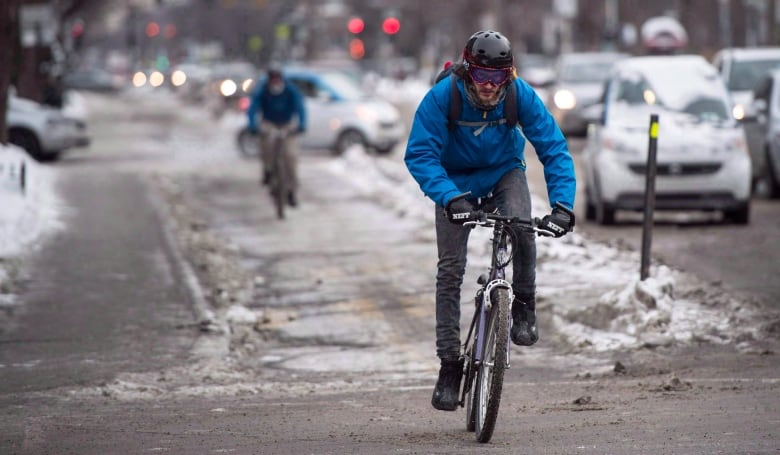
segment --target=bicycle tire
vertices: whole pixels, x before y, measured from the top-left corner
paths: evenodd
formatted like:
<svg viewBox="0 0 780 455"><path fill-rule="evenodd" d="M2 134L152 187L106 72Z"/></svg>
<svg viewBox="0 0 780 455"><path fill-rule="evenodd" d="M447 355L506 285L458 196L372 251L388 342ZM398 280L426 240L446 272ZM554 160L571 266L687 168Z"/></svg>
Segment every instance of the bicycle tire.
<svg viewBox="0 0 780 455"><path fill-rule="evenodd" d="M474 432L476 427L476 413L477 405L476 400L477 394L475 393L476 387L476 381L475 366L473 363L474 355L474 340L476 337L476 330L472 335L472 341L470 344L471 348L466 360L467 366L465 375L464 387L466 388L467 392L464 398L466 413L466 429L470 432Z"/></svg>
<svg viewBox="0 0 780 455"><path fill-rule="evenodd" d="M285 154L283 149L284 145L284 139L277 139L274 152L274 164L275 184L273 197L278 219L284 219L285 215L285 209L288 195L287 180L287 172Z"/></svg>
<svg viewBox="0 0 780 455"><path fill-rule="evenodd" d="M493 291L492 305L485 333L484 357L477 374L476 387L476 405L475 435L478 442L485 443L490 441L497 421L507 357L509 290L502 288L498 288Z"/></svg>

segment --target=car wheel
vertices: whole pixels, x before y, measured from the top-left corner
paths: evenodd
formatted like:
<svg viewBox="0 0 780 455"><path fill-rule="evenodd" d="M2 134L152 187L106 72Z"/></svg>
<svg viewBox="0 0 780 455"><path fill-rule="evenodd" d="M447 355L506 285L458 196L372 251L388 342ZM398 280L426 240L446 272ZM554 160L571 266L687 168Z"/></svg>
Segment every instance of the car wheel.
<svg viewBox="0 0 780 455"><path fill-rule="evenodd" d="M596 221L596 211L597 213L596 205L593 201L592 195L590 188L586 186L585 195L585 219L588 221Z"/></svg>
<svg viewBox="0 0 780 455"><path fill-rule="evenodd" d="M379 155L388 155L392 152L395 147L396 144L392 144L394 145L383 147L377 147L375 152Z"/></svg>
<svg viewBox="0 0 780 455"><path fill-rule="evenodd" d="M358 131L353 129L342 131L342 133L338 136L335 146L335 151L336 155L340 155L344 153L347 149L355 145L360 145L365 147L366 143L364 136Z"/></svg>
<svg viewBox="0 0 780 455"><path fill-rule="evenodd" d="M245 158L255 158L258 154L258 146L259 136L251 133L247 127L241 129L237 137L237 146L241 156Z"/></svg>
<svg viewBox="0 0 780 455"><path fill-rule="evenodd" d="M732 210L724 211L724 219L729 220L735 223L744 225L749 223L750 209L750 202L748 201L743 203L736 209Z"/></svg>
<svg viewBox="0 0 780 455"><path fill-rule="evenodd" d="M609 204L603 201L599 201L596 207L596 219L599 224L606 225L611 225L615 224L615 208Z"/></svg>
<svg viewBox="0 0 780 455"><path fill-rule="evenodd" d="M32 132L24 130L15 129L10 131L9 132L9 142L22 148L32 157L37 160L43 160L44 158L38 139Z"/></svg>
<svg viewBox="0 0 780 455"><path fill-rule="evenodd" d="M615 222L615 208L610 204L604 201L600 195L600 191L596 192L594 188L594 190L598 195L593 203L594 217L597 223L604 225L613 225ZM587 217L587 208L586 206L586 219Z"/></svg>
<svg viewBox="0 0 780 455"><path fill-rule="evenodd" d="M780 198L780 175L776 175L774 164L771 157L769 150L767 150L765 163L767 179L769 186L769 198Z"/></svg>

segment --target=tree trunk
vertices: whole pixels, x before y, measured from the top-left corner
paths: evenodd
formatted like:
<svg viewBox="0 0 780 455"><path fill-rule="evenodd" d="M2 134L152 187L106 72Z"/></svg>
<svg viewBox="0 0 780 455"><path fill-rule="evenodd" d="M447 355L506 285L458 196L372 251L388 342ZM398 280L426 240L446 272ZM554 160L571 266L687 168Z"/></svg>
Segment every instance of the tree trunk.
<svg viewBox="0 0 780 455"><path fill-rule="evenodd" d="M6 116L8 101L8 89L12 82L15 81L20 56L19 52L20 48L19 33L19 6L20 0L4 0L0 9L0 144L7 144L8 140Z"/></svg>

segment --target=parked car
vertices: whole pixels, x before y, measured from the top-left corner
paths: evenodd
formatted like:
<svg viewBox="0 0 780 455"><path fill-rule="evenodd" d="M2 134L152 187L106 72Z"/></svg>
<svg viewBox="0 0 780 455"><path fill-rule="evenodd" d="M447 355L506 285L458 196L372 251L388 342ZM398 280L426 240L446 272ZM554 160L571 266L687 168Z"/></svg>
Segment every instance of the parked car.
<svg viewBox="0 0 780 455"><path fill-rule="evenodd" d="M713 66L700 56L694 55L632 57L615 63L608 81L599 120L589 127L584 150L586 218L604 224L614 224L618 210L644 210L650 115L658 113L657 166L655 208L659 210L722 211L725 218L740 224L749 223L751 167L743 127L730 113L730 99L725 85Z"/></svg>
<svg viewBox="0 0 780 455"><path fill-rule="evenodd" d="M284 69L284 76L297 87L303 95L308 117L307 131L299 139L300 146L314 148L328 148L339 154L354 144L360 144L381 154L389 153L404 136L405 132L398 109L387 101L367 94L351 76L338 70L316 70L296 67ZM263 78L257 82L262 83Z"/></svg>
<svg viewBox="0 0 780 455"><path fill-rule="evenodd" d="M113 93L122 89L124 84L120 77L100 68L80 68L67 71L62 78L63 85L66 89L90 91L108 93Z"/></svg>
<svg viewBox="0 0 780 455"><path fill-rule="evenodd" d="M599 101L604 88L604 83L614 62L627 58L628 54L609 52L574 52L560 55L555 64L555 76L554 81L547 90L548 95L546 105L555 118L562 131L567 135L584 135L588 124L581 114L588 106Z"/></svg>
<svg viewBox="0 0 780 455"><path fill-rule="evenodd" d="M725 81L732 98L733 116L739 120L744 120L748 146L753 163L753 174L752 178L754 185L765 175L766 171L764 164L766 152L764 139L765 129L756 123L759 116L766 116L766 113L756 112L753 107L754 92L762 80L774 69L780 68L780 47L758 47L754 48L728 48L720 50L713 58L713 63Z"/></svg>
<svg viewBox="0 0 780 455"><path fill-rule="evenodd" d="M257 68L250 63L241 61L234 62L221 62L212 66L208 81L204 87L205 93L204 97L206 105L215 117L219 117L229 110L241 111L248 107L243 101L251 92L254 80L258 73Z"/></svg>
<svg viewBox="0 0 780 455"><path fill-rule="evenodd" d="M767 182L770 197L780 198L780 68L767 73L754 90L752 107L748 110L754 114L745 117L743 122L748 139L753 169L754 184L762 178Z"/></svg>
<svg viewBox="0 0 780 455"><path fill-rule="evenodd" d="M780 68L780 47L756 47L752 48L723 48L713 56L712 62L725 82L732 98L734 116L740 121L746 114L755 115L747 111L752 101L752 94L761 79L771 70L775 68Z"/></svg>
<svg viewBox="0 0 780 455"><path fill-rule="evenodd" d="M525 53L517 56L516 64L518 76L532 86L539 96L543 101L547 99L548 89L555 79L554 64L554 59L543 54L535 54Z"/></svg>
<svg viewBox="0 0 780 455"><path fill-rule="evenodd" d="M24 149L35 159L39 161L53 161L58 159L62 153L71 148L87 146L90 142L84 120L69 117L59 110L28 99L16 97L12 90L9 94L6 120L9 142L19 146Z"/></svg>

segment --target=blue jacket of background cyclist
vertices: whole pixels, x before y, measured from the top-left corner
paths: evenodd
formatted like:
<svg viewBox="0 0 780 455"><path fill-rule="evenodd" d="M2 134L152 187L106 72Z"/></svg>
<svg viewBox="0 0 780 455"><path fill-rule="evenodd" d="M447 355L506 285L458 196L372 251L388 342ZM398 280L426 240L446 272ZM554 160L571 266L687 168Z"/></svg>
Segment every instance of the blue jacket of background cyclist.
<svg viewBox="0 0 780 455"><path fill-rule="evenodd" d="M293 120L294 116L298 114L298 122L299 130L305 131L307 118L302 95L295 85L285 80L284 88L280 94L273 94L268 90L266 82L259 84L252 94L250 105L247 111L248 119L248 126L251 131L258 131L258 118L278 125L285 124Z"/></svg>
<svg viewBox="0 0 780 455"><path fill-rule="evenodd" d="M448 117L451 88L449 78L444 78L428 91L418 107L412 125L404 159L409 170L425 195L441 206L445 206L450 199L459 194L470 191L473 197L483 197L489 194L503 175L513 168L526 169L524 151L526 138L533 144L539 159L543 164L550 205L559 202L570 208L574 207L576 181L573 161L563 134L542 102L529 85L521 79L514 79L517 90L518 119L522 130L501 125L489 126L477 135L474 134L480 127L459 125L451 132L448 128ZM503 100L491 111L485 112L474 107L467 101L463 79L457 81L463 102L460 120L466 122L496 121L503 118Z"/></svg>

